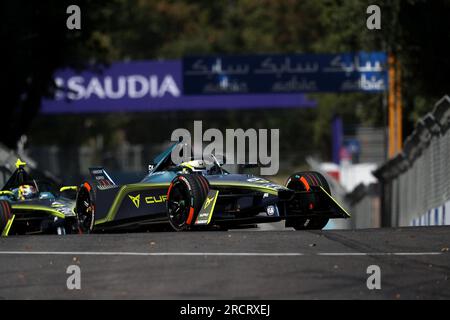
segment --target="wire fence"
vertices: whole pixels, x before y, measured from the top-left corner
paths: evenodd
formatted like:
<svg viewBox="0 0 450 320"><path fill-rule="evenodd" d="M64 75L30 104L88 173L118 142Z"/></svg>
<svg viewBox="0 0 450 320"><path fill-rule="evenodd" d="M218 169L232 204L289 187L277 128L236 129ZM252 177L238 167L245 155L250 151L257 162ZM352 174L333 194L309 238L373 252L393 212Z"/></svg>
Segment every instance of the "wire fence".
<svg viewBox="0 0 450 320"><path fill-rule="evenodd" d="M410 226L433 225L450 225L450 164L450 98L445 95L435 106L433 111L424 116L418 123L414 131L405 141L403 151L394 158L384 164L373 173L380 180L381 201L381 226Z"/></svg>
<svg viewBox="0 0 450 320"><path fill-rule="evenodd" d="M350 193L346 195L344 204L347 205L352 215L350 222L350 226L352 229L373 228L381 227L381 208L380 185L381 184L375 183L368 185L368 186L361 184Z"/></svg>

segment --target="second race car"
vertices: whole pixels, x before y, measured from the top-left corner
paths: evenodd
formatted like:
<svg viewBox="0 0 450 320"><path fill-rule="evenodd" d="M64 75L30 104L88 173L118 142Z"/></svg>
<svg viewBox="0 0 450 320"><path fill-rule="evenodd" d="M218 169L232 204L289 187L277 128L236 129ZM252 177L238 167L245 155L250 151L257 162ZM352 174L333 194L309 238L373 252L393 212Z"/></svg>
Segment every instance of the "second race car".
<svg viewBox="0 0 450 320"><path fill-rule="evenodd" d="M78 224L77 217L74 211L75 201L70 197L69 192L76 193L77 186L68 186L58 189L52 182L40 179L34 179L32 175L27 172L26 168L26 163L18 159L16 163L16 169L0 191L0 231L3 236L22 234L37 234L41 233L52 234L62 234L78 232Z"/></svg>

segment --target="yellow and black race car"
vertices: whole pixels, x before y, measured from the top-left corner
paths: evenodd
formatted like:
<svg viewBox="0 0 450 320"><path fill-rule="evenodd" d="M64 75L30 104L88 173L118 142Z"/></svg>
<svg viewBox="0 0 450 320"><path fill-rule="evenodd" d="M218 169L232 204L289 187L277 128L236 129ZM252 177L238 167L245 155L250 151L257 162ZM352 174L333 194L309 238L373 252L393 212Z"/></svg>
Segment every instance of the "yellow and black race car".
<svg viewBox="0 0 450 320"><path fill-rule="evenodd" d="M79 228L82 232L125 230L152 225L166 225L177 231L211 228L226 228L253 226L258 223L286 220L286 225L298 230L307 229L322 229L331 218L347 218L351 216L332 198L327 181L319 172L301 172L293 174L283 186L253 175L229 173L215 160L209 169L203 160L194 160L175 165L170 157L175 144L156 158L149 173L138 183L122 185L116 184L103 168L90 168L93 181L86 181L78 190L75 210L80 223Z"/></svg>
<svg viewBox="0 0 450 320"><path fill-rule="evenodd" d="M0 231L2 236L6 236L14 234L32 234L45 233L64 234L78 231L78 226L77 217L74 211L75 204L75 200L69 197L69 192L76 192L77 187L62 187L59 191L51 181L39 180L34 179L25 169L26 163L18 159L16 165L16 169L3 187L0 192Z"/></svg>

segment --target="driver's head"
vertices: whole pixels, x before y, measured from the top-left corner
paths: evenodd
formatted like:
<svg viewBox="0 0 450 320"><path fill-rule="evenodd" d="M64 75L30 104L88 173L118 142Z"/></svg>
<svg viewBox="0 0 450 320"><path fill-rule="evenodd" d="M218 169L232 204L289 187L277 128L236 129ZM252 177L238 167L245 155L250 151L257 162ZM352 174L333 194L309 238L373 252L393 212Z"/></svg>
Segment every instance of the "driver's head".
<svg viewBox="0 0 450 320"><path fill-rule="evenodd" d="M184 162L179 165L183 168L186 168L192 171L198 171L205 170L206 168L205 162L202 160L193 160L185 162Z"/></svg>
<svg viewBox="0 0 450 320"><path fill-rule="evenodd" d="M35 187L34 186L25 184L20 186L18 191L19 199L23 200L28 199L34 198L37 194L37 191Z"/></svg>

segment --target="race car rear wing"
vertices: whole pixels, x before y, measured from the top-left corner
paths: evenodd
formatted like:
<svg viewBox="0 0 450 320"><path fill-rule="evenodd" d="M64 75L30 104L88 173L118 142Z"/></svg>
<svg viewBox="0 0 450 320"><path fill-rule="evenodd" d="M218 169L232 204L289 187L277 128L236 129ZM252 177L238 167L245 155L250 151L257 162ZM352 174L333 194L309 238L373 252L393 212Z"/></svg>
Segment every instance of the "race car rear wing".
<svg viewBox="0 0 450 320"><path fill-rule="evenodd" d="M94 168L89 168L90 173L92 177L96 182L99 189L105 189L116 186L116 184L108 174L104 168L102 167L92 167Z"/></svg>

